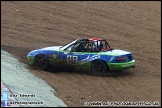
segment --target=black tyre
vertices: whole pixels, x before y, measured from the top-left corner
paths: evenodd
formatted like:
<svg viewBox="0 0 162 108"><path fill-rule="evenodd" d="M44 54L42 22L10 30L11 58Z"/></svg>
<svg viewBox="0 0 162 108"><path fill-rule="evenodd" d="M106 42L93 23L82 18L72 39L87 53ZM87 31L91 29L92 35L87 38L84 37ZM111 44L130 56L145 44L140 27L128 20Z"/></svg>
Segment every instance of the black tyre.
<svg viewBox="0 0 162 108"><path fill-rule="evenodd" d="M48 59L43 55L39 55L35 57L34 61L34 65L38 68L42 70L43 70L47 71L50 65L50 63Z"/></svg>
<svg viewBox="0 0 162 108"><path fill-rule="evenodd" d="M105 62L100 60L97 60L93 62L91 67L91 71L98 75L102 75L102 76L107 74L108 68L108 67Z"/></svg>
<svg viewBox="0 0 162 108"><path fill-rule="evenodd" d="M118 76L118 71L112 70L111 73L112 77L114 77L114 78Z"/></svg>

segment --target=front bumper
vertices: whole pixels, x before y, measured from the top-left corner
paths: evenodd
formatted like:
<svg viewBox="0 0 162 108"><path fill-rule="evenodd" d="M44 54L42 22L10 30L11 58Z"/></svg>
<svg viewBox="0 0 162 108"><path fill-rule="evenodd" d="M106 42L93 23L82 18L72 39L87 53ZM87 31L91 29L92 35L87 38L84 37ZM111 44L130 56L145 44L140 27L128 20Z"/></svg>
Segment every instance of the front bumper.
<svg viewBox="0 0 162 108"><path fill-rule="evenodd" d="M135 68L135 60L133 60L129 62L119 63L107 63L109 67L110 70L122 70L131 68Z"/></svg>

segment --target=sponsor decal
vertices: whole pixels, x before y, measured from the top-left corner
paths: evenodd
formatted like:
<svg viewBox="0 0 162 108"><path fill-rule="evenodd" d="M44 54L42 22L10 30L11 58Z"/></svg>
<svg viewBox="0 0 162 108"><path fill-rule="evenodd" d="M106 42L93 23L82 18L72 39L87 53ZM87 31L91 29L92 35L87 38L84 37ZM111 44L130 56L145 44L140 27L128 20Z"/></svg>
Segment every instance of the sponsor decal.
<svg viewBox="0 0 162 108"><path fill-rule="evenodd" d="M111 62L114 58L114 56L110 58L109 62Z"/></svg>
<svg viewBox="0 0 162 108"><path fill-rule="evenodd" d="M86 58L78 62L81 64L83 64L94 60L97 59L101 58L100 55L95 55L91 57L89 56Z"/></svg>
<svg viewBox="0 0 162 108"><path fill-rule="evenodd" d="M53 54L53 59L56 59L57 57L57 55L55 54Z"/></svg>

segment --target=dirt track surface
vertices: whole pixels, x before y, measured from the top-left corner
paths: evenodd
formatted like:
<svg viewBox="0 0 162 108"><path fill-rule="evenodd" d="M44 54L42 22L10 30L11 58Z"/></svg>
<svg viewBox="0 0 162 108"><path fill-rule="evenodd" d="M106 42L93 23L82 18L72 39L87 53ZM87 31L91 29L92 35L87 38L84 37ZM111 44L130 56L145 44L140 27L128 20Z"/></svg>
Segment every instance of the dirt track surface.
<svg viewBox="0 0 162 108"><path fill-rule="evenodd" d="M83 74L75 72L60 72L52 73L30 68L33 72L33 73L45 80L48 84L56 90L58 97L64 101L69 106L84 106L84 102L101 101L153 101L161 102L161 46L160 48L161 40L161 2L154 2L150 1L146 2L112 2L108 1L102 2L97 1L85 2L65 2L57 1L49 2L44 1L40 2L26 2L22 1L18 2L6 1L2 2L1 21L1 48L6 50L18 57L20 61L29 64L26 58L28 52L37 48L59 45L65 44L78 38L91 37L98 37L105 38L113 48L117 48L130 51L134 54L134 58L136 61L136 68L124 71L121 75L116 78L110 77L103 77L86 74Z"/></svg>

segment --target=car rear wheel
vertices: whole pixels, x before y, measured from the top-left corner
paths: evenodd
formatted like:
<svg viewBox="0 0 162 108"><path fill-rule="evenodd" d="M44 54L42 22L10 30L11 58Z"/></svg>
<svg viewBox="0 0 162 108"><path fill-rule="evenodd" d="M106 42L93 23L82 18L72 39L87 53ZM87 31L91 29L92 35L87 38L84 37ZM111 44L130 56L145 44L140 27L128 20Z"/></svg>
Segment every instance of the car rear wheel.
<svg viewBox="0 0 162 108"><path fill-rule="evenodd" d="M108 68L105 62L100 60L97 60L93 62L91 66L91 71L98 74L98 75L102 75L102 76L106 74L108 69Z"/></svg>
<svg viewBox="0 0 162 108"><path fill-rule="evenodd" d="M34 65L38 68L46 71L46 69L47 71L50 65L50 63L48 59L43 55L39 55L35 57L34 61Z"/></svg>

